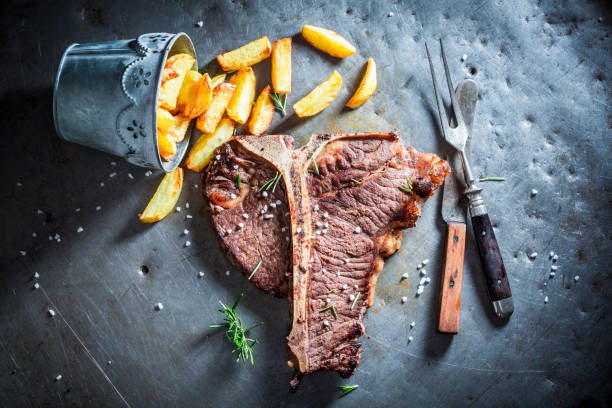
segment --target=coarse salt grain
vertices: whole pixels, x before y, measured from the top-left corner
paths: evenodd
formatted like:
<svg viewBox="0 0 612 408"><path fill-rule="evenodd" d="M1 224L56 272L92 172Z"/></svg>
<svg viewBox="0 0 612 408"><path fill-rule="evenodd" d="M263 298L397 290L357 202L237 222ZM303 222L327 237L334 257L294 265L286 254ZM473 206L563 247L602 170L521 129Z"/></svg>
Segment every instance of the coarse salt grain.
<svg viewBox="0 0 612 408"><path fill-rule="evenodd" d="M555 254L552 258L552 261L555 262L558 260L558 255Z"/></svg>
<svg viewBox="0 0 612 408"><path fill-rule="evenodd" d="M191 219L194 217L192 215L188 214L184 217L186 217L186 219Z"/></svg>
<svg viewBox="0 0 612 408"><path fill-rule="evenodd" d="M245 227L244 226L244 223L240 222L242 223L238 223L238 227L241 228Z"/></svg>
<svg viewBox="0 0 612 408"><path fill-rule="evenodd" d="M198 271L198 276L199 278L203 278L204 276L204 272L200 271L199 273Z"/></svg>
<svg viewBox="0 0 612 408"><path fill-rule="evenodd" d="M285 232L286 231L286 227L282 227L281 230L281 232Z"/></svg>
<svg viewBox="0 0 612 408"><path fill-rule="evenodd" d="M326 234L328 230L327 229L323 229L322 231L321 229L322 234Z"/></svg>
<svg viewBox="0 0 612 408"><path fill-rule="evenodd" d="M559 268L555 265L552 265L551 267L551 271L555 271Z"/></svg>
<svg viewBox="0 0 612 408"><path fill-rule="evenodd" d="M40 286L38 282L37 282L35 283L34 283L33 287L34 289L38 289Z"/></svg>
<svg viewBox="0 0 612 408"><path fill-rule="evenodd" d="M266 206L265 204L264 207L262 209L262 213L263 213L267 212L268 208L267 204Z"/></svg>
<svg viewBox="0 0 612 408"><path fill-rule="evenodd" d="M422 268L424 266L422 264L418 264L416 268L417 270Z"/></svg>
<svg viewBox="0 0 612 408"><path fill-rule="evenodd" d="M327 222L325 222L324 225L325 228L328 228L329 227L329 223Z"/></svg>
<svg viewBox="0 0 612 408"><path fill-rule="evenodd" d="M185 247L190 247L191 245L191 243L188 239L185 243Z"/></svg>
<svg viewBox="0 0 612 408"><path fill-rule="evenodd" d="M36 279L40 278L40 276L38 272L35 272L35 274L33 276L34 279Z"/></svg>
<svg viewBox="0 0 612 408"><path fill-rule="evenodd" d="M301 227L298 227L296 231L298 234L302 232L302 231Z"/></svg>
<svg viewBox="0 0 612 408"><path fill-rule="evenodd" d="M355 289L359 289L359 287L356 283L354 286Z"/></svg>
<svg viewBox="0 0 612 408"><path fill-rule="evenodd" d="M148 177L152 175L152 171L149 170L144 173L145 177Z"/></svg>
<svg viewBox="0 0 612 408"><path fill-rule="evenodd" d="M347 284L343 284L342 288L344 289L342 290L347 290L348 289L348 285Z"/></svg>
<svg viewBox="0 0 612 408"><path fill-rule="evenodd" d="M185 204L185 208L188 209L190 208L190 205L187 201Z"/></svg>
<svg viewBox="0 0 612 408"><path fill-rule="evenodd" d="M359 233L361 232L361 228L358 226L357 226L354 231L356 232L354 233Z"/></svg>
<svg viewBox="0 0 612 408"><path fill-rule="evenodd" d="M230 276L230 271L228 270L226 270L225 273L226 276Z"/></svg>
<svg viewBox="0 0 612 408"><path fill-rule="evenodd" d="M133 173L128 173L128 178L133 179L134 179L133 175L131 174Z"/></svg>
<svg viewBox="0 0 612 408"><path fill-rule="evenodd" d="M331 300L332 299L328 298L325 300L328 305L331 301Z"/></svg>
<svg viewBox="0 0 612 408"><path fill-rule="evenodd" d="M412 342L413 340L413 336L409 336L408 339L409 342Z"/></svg>
<svg viewBox="0 0 612 408"><path fill-rule="evenodd" d="M355 299L355 295L351 294L349 296L349 300L352 301Z"/></svg>
<svg viewBox="0 0 612 408"><path fill-rule="evenodd" d="M316 230L316 235L320 235L321 233L321 232L319 229L317 232Z"/></svg>
<svg viewBox="0 0 612 408"><path fill-rule="evenodd" d="M214 157L216 157L216 160L220 160L221 158L222 157L218 154Z"/></svg>
<svg viewBox="0 0 612 408"><path fill-rule="evenodd" d="M81 208L77 208L76 207L75 212L80 212Z"/></svg>
<svg viewBox="0 0 612 408"><path fill-rule="evenodd" d="M113 172L109 174L109 178L111 178L115 177L117 173L115 172Z"/></svg>
<svg viewBox="0 0 612 408"><path fill-rule="evenodd" d="M276 200L275 204L277 205L281 205L282 204L281 200Z"/></svg>
<svg viewBox="0 0 612 408"><path fill-rule="evenodd" d="M21 251L18 252L23 256L27 255L26 254L26 251L21 250Z"/></svg>
<svg viewBox="0 0 612 408"><path fill-rule="evenodd" d="M419 285L417 289L417 296L423 293L424 290L424 286L423 285Z"/></svg>
<svg viewBox="0 0 612 408"><path fill-rule="evenodd" d="M407 279L409 278L409 274L407 273L403 273L401 277L402 281L403 279Z"/></svg>
<svg viewBox="0 0 612 408"><path fill-rule="evenodd" d="M486 232L484 231L482 231L482 236L486 236Z"/></svg>
<svg viewBox="0 0 612 408"><path fill-rule="evenodd" d="M235 193L231 193L230 195L231 199L236 199L237 197Z"/></svg>
<svg viewBox="0 0 612 408"><path fill-rule="evenodd" d="M80 233L84 231L83 227L81 226L80 225L77 229L77 233Z"/></svg>
<svg viewBox="0 0 612 408"><path fill-rule="evenodd" d="M429 263L429 259L426 259L422 261L422 265L425 265Z"/></svg>
<svg viewBox="0 0 612 408"><path fill-rule="evenodd" d="M550 278L554 278L556 274L555 272L550 272L549 276Z"/></svg>
<svg viewBox="0 0 612 408"><path fill-rule="evenodd" d="M425 280L425 284L426 284L430 283L431 279L430 277L426 277Z"/></svg>
<svg viewBox="0 0 612 408"><path fill-rule="evenodd" d="M49 316L53 317L53 315L54 317L56 313L55 312L53 309L48 309L48 312Z"/></svg>
<svg viewBox="0 0 612 408"><path fill-rule="evenodd" d="M346 264L350 263L350 258L349 260L348 258L344 260Z"/></svg>
<svg viewBox="0 0 612 408"><path fill-rule="evenodd" d="M285 238L286 241L290 241L290 239L287 235Z"/></svg>
<svg viewBox="0 0 612 408"><path fill-rule="evenodd" d="M155 306L155 310L159 311L163 310L164 307L162 303L160 302L158 302Z"/></svg>
<svg viewBox="0 0 612 408"><path fill-rule="evenodd" d="M104 187L105 183L104 182L100 182L99 186L100 184L100 187Z"/></svg>
<svg viewBox="0 0 612 408"><path fill-rule="evenodd" d="M531 252L533 253L529 254L529 258L532 259L532 260L536 258L538 254L536 253L538 252Z"/></svg>
<svg viewBox="0 0 612 408"><path fill-rule="evenodd" d="M551 258L556 254L552 251L550 252L549 253L549 258Z"/></svg>
<svg viewBox="0 0 612 408"><path fill-rule="evenodd" d="M548 303L549 298L547 297L549 296L545 296L544 301L544 303Z"/></svg>
<svg viewBox="0 0 612 408"><path fill-rule="evenodd" d="M538 194L538 190L536 189L532 189L531 192L531 196L536 196Z"/></svg>
<svg viewBox="0 0 612 408"><path fill-rule="evenodd" d="M102 207L100 206L96 206L95 210L98 211L100 211Z"/></svg>
<svg viewBox="0 0 612 408"><path fill-rule="evenodd" d="M325 212L323 215L324 218L328 218L329 216L328 212Z"/></svg>
<svg viewBox="0 0 612 408"><path fill-rule="evenodd" d="M55 381L59 381L63 378L61 374L60 374L55 377Z"/></svg>
<svg viewBox="0 0 612 408"><path fill-rule="evenodd" d="M394 15L394 13L393 12L389 12L388 15L388 17L393 17Z"/></svg>
<svg viewBox="0 0 612 408"><path fill-rule="evenodd" d="M189 230L188 229L184 229L183 233L184 235L188 235L189 234Z"/></svg>
<svg viewBox="0 0 612 408"><path fill-rule="evenodd" d="M276 204L274 203L270 203L270 207L275 208L276 208Z"/></svg>
<svg viewBox="0 0 612 408"><path fill-rule="evenodd" d="M414 328L416 324L413 320L410 324L410 328Z"/></svg>
<svg viewBox="0 0 612 408"><path fill-rule="evenodd" d="M178 205L175 209L176 212L181 212L181 207L179 206Z"/></svg>
<svg viewBox="0 0 612 408"><path fill-rule="evenodd" d="M401 303L406 303L408 299L406 296L403 296L401 299Z"/></svg>
<svg viewBox="0 0 612 408"><path fill-rule="evenodd" d="M315 204L313 209L315 210L313 211L318 211L319 210L319 206L316 204Z"/></svg>
<svg viewBox="0 0 612 408"><path fill-rule="evenodd" d="M329 326L329 321L327 320L323 320L323 325L325 326Z"/></svg>
<svg viewBox="0 0 612 408"><path fill-rule="evenodd" d="M264 219L270 219L274 217L274 215L272 214L265 214L264 217Z"/></svg>
<svg viewBox="0 0 612 408"><path fill-rule="evenodd" d="M236 164L237 165L233 165L233 168L236 170L240 167Z"/></svg>
<svg viewBox="0 0 612 408"><path fill-rule="evenodd" d="M577 274L574 278L574 281L577 282L580 278L579 274L578 276Z"/></svg>
<svg viewBox="0 0 612 408"><path fill-rule="evenodd" d="M243 213L242 216L244 219L248 219L249 217L250 216L246 213Z"/></svg>
<svg viewBox="0 0 612 408"><path fill-rule="evenodd" d="M266 198L268 197L268 195L267 191L263 191L262 194L263 197Z"/></svg>
<svg viewBox="0 0 612 408"><path fill-rule="evenodd" d="M425 276L427 273L426 269L421 269L420 272L421 276Z"/></svg>
<svg viewBox="0 0 612 408"><path fill-rule="evenodd" d="M40 215L44 214L44 212L42 210L38 209L37 210L37 214Z"/></svg>
<svg viewBox="0 0 612 408"><path fill-rule="evenodd" d="M426 281L426 278L423 277L423 279L422 277L419 283L419 285L424 285Z"/></svg>

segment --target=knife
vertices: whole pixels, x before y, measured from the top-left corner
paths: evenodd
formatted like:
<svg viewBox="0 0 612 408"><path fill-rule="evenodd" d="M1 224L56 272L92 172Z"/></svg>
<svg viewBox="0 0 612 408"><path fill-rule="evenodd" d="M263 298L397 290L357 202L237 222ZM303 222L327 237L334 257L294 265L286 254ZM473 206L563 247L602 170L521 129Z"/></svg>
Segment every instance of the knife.
<svg viewBox="0 0 612 408"><path fill-rule="evenodd" d="M447 232L444 266L442 274L438 326L438 331L444 333L457 334L459 329L462 280L465 248L466 226L466 204L462 194L466 188L462 175L462 165L459 153L454 152L451 162L453 174L445 180L443 191L442 216L448 227ZM477 84L472 79L466 79L459 84L455 93L467 130L471 133L478 94ZM471 154L471 142L469 136L465 148L469 160Z"/></svg>

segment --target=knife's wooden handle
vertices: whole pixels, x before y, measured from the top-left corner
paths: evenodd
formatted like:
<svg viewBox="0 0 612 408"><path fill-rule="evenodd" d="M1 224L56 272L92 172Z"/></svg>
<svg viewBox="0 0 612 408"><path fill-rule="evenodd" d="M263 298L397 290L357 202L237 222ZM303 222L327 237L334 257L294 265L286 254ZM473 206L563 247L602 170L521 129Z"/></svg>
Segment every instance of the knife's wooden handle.
<svg viewBox="0 0 612 408"><path fill-rule="evenodd" d="M465 247L466 225L462 223L449 223L446 243L446 247L443 272L442 276L438 330L443 333L450 333L454 334L458 333L459 328L460 314L461 292Z"/></svg>
<svg viewBox="0 0 612 408"><path fill-rule="evenodd" d="M471 218L476 241L478 246L481 262L487 283L488 291L492 302L496 305L501 301L506 300L506 311L496 314L500 317L507 317L513 312L513 306L511 302L512 296L505 268L498 245L488 214L475 215Z"/></svg>

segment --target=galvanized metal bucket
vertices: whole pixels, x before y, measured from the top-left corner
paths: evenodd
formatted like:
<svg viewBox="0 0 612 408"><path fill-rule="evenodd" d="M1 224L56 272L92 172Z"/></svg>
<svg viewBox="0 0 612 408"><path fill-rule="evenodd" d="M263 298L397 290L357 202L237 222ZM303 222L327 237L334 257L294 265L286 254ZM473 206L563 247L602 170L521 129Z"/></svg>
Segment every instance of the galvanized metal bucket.
<svg viewBox="0 0 612 408"><path fill-rule="evenodd" d="M56 131L62 139L123 157L129 162L144 167L172 171L181 161L188 146L192 128L192 122L183 141L177 144L177 150L173 160L166 162L161 159L157 141L157 103L163 68L167 57L179 53L188 53L198 60L192 43L186 33L149 33L132 40L123 40L100 43L74 44L67 48L60 62L54 88L53 108Z"/></svg>

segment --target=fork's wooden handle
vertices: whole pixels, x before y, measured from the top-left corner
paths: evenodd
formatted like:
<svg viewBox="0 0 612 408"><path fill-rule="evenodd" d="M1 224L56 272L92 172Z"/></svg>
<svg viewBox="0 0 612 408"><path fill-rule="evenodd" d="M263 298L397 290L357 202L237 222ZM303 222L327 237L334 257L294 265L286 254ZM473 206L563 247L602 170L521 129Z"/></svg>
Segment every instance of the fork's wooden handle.
<svg viewBox="0 0 612 408"><path fill-rule="evenodd" d="M446 243L446 247L441 287L438 332L455 334L459 331L461 293L463 268L465 248L466 226L464 223L449 223Z"/></svg>

